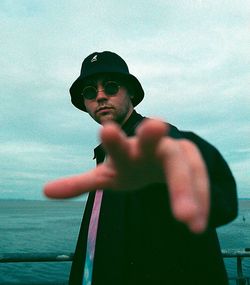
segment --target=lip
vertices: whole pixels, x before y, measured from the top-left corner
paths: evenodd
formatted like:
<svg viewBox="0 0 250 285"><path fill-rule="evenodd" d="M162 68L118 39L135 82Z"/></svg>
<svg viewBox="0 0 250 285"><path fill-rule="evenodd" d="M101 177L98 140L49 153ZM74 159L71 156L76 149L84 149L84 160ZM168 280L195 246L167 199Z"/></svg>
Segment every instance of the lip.
<svg viewBox="0 0 250 285"><path fill-rule="evenodd" d="M113 107L104 106L103 107L99 107L96 111L96 113L102 113L109 112L112 108Z"/></svg>

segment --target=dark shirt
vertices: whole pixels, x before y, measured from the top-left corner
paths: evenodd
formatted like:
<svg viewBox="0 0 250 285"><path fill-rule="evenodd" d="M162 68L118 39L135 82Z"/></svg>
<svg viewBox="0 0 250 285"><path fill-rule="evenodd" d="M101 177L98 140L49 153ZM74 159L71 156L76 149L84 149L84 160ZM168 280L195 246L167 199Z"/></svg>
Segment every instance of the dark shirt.
<svg viewBox="0 0 250 285"><path fill-rule="evenodd" d="M208 143L193 133L180 131L175 126L170 126L169 136L178 139L185 138L195 143L201 152L208 170L210 186L210 200L211 205L208 228L203 234L192 234L186 226L173 218L170 207L167 185L163 184L153 184L137 191L119 192L108 190L104 191L100 214L98 231L97 236L92 285L150 285L154 284L159 285L163 284L178 285L188 284L197 285L223 285L228 284L226 273L215 228L233 220L237 214L237 201L235 181L228 166L218 151ZM86 250L86 242L89 222L95 193L91 192L89 196L84 213L70 276L70 285L76 285L81 284ZM138 125L144 118L134 111L129 119L122 128L128 136L133 136ZM95 157L98 163L102 162L105 156L101 145L95 149Z"/></svg>

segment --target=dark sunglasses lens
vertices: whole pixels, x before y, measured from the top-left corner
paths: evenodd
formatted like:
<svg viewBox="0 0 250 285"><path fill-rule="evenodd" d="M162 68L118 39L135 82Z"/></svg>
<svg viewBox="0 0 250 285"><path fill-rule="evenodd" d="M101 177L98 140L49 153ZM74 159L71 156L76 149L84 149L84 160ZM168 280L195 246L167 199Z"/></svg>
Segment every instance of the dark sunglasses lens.
<svg viewBox="0 0 250 285"><path fill-rule="evenodd" d="M107 82L104 87L105 93L109 95L113 95L117 93L119 90L119 84L118 86L117 82Z"/></svg>
<svg viewBox="0 0 250 285"><path fill-rule="evenodd" d="M88 86L84 88L82 92L83 97L86 99L94 99L96 96L97 92L95 87L91 86Z"/></svg>

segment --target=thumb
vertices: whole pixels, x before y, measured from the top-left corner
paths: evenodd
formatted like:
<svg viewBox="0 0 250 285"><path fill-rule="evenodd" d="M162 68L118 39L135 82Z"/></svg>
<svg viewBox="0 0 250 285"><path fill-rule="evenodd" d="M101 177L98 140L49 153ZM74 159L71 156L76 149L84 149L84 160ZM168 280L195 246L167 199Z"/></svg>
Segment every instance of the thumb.
<svg viewBox="0 0 250 285"><path fill-rule="evenodd" d="M95 173L95 169L86 173L69 177L65 178L63 178L48 182L44 187L43 191L45 195L46 196L50 198L59 199L67 198L76 197L84 193L96 190L97 186L95 177L96 177Z"/></svg>

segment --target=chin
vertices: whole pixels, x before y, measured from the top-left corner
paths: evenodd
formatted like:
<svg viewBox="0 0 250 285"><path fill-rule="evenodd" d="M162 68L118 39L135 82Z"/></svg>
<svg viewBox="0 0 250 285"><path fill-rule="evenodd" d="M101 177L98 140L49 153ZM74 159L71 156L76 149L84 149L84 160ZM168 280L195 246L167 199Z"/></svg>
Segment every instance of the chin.
<svg viewBox="0 0 250 285"><path fill-rule="evenodd" d="M103 116L98 119L100 120L98 120L100 124L104 124L111 121L115 121L114 117L111 115L106 115L108 116Z"/></svg>

